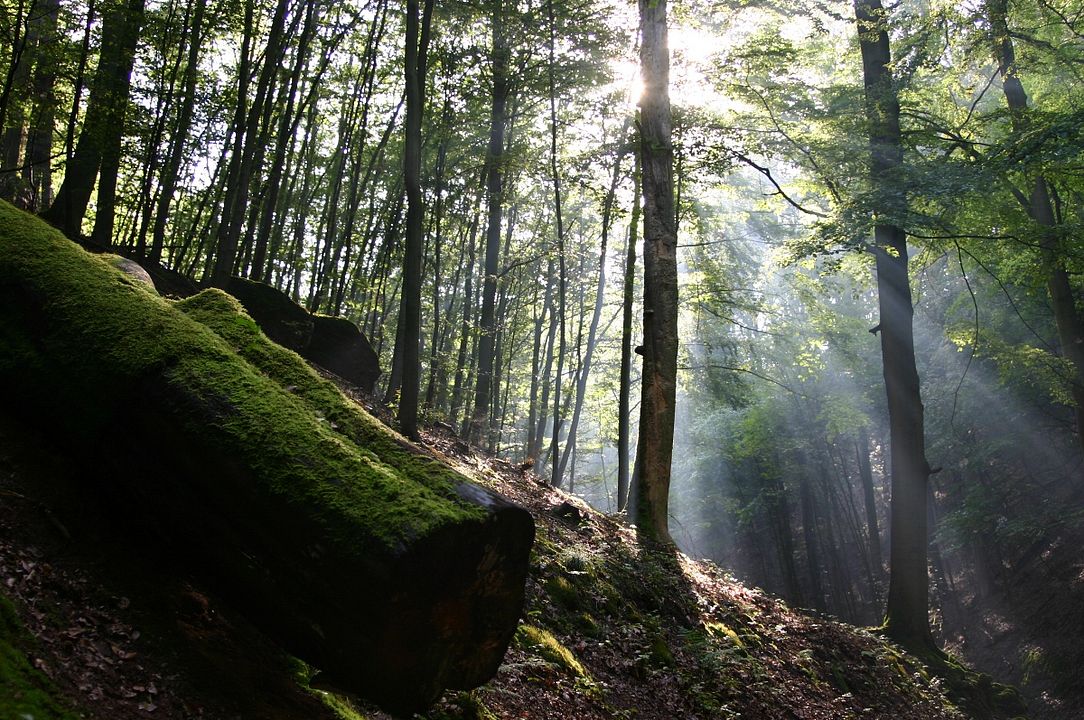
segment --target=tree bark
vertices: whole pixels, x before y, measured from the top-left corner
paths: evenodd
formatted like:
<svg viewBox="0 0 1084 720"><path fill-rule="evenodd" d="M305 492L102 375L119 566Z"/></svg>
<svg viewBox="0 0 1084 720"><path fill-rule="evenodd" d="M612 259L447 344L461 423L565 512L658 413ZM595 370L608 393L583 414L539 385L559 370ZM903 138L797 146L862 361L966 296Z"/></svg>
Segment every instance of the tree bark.
<svg viewBox="0 0 1084 720"><path fill-rule="evenodd" d="M495 0L491 21L492 42L491 55L491 102L489 143L486 158L488 216L482 301L479 325L477 378L475 389L474 407L471 417L469 434L472 442L482 443L487 435L494 362L495 318L495 306L502 223L503 194L502 173L506 121L505 112L509 91L509 47L505 29L504 0Z"/></svg>
<svg viewBox="0 0 1084 720"><path fill-rule="evenodd" d="M640 0L641 72L645 89L640 103L641 121L640 144L644 225L644 332L642 386L637 464L639 470L633 486L633 513L639 533L669 543L668 504L675 418L678 335L678 293L670 103L668 93L669 67L666 0Z"/></svg>
<svg viewBox="0 0 1084 720"><path fill-rule="evenodd" d="M425 0L425 7L419 30L419 0L407 0L407 20L404 71L406 87L406 109L404 165L404 181L407 197L407 213L404 250L403 283L400 312L403 329L403 377L398 409L399 428L407 437L416 438L420 387L421 302L423 249L422 242L424 212L421 185L421 128L424 105L426 62L434 0Z"/></svg>
<svg viewBox="0 0 1084 720"><path fill-rule="evenodd" d="M561 473L562 469L559 456L559 444L562 421L561 404L561 393L563 382L563 371L566 352L566 268L565 245L560 176L558 169L558 132L556 106L555 71L555 55L556 27L552 0L548 0L547 7L549 18L549 62L548 73L550 120L550 167L554 201L558 272L557 307L553 318L559 325L559 344L557 352L557 368L554 380L554 404L550 454L552 461L551 484L555 487L561 487L563 479Z"/></svg>
<svg viewBox="0 0 1084 720"><path fill-rule="evenodd" d="M103 23L103 44L85 119L73 157L65 169L65 177L53 205L41 216L70 237L78 237L96 180L101 173L94 237L100 244L109 245L111 240L116 182L119 166L125 114L128 106L130 82L135 50L144 13L144 0L129 0L110 11Z"/></svg>
<svg viewBox="0 0 1084 720"><path fill-rule="evenodd" d="M881 349L889 415L891 463L891 517L890 578L885 627L889 636L905 647L921 652L935 649L928 618L928 587L926 502L929 467L925 454L923 408L914 351L912 299L908 273L908 251L905 233L898 223L906 208L906 199L899 183L903 160L897 90L892 76L887 16L879 0L855 0L854 4L862 61L870 145L870 177L882 196L880 213L874 228L874 248L879 300Z"/></svg>
<svg viewBox="0 0 1084 720"><path fill-rule="evenodd" d="M641 213L641 198L637 192L634 197L627 241L623 286L621 359L619 379L618 438L617 445L618 463L617 512L626 511L630 490L630 413L632 349L632 326L634 298L636 249ZM638 190L640 183L640 160L638 151L635 156L634 185Z"/></svg>
<svg viewBox="0 0 1084 720"><path fill-rule="evenodd" d="M866 520L870 560L877 578L883 582L884 564L877 511L870 460L869 437L867 431L863 429L856 444L856 454L862 487Z"/></svg>

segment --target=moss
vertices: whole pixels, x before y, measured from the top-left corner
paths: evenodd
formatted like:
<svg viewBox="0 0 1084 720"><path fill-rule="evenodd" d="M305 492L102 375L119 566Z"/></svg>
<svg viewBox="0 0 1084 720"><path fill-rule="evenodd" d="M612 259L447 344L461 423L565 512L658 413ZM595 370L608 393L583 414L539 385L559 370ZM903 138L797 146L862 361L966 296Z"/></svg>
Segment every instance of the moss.
<svg viewBox="0 0 1084 720"><path fill-rule="evenodd" d="M33 667L24 651L32 642L19 621L15 609L7 598L0 594L0 717L15 720L73 720L77 716L66 708L66 703L60 700L57 692L48 679Z"/></svg>
<svg viewBox="0 0 1084 720"><path fill-rule="evenodd" d="M583 609L583 602L577 589L568 579L560 575L554 575L547 578L544 586L547 593L556 605L570 611L578 611Z"/></svg>
<svg viewBox="0 0 1084 720"><path fill-rule="evenodd" d="M925 679L931 673L943 679L946 696L961 709L977 720L991 719L996 717L1021 715L1026 712L1026 704L1016 688L994 682L990 676L973 670L965 666L954 656L932 647L928 649L911 650L915 657L926 665L917 669Z"/></svg>
<svg viewBox="0 0 1084 720"><path fill-rule="evenodd" d="M522 649L535 651L545 660L569 672L576 677L589 678L587 671L568 648L561 644L559 640L548 631L531 625L521 624L517 629L514 639L515 645Z"/></svg>
<svg viewBox="0 0 1084 720"><path fill-rule="evenodd" d="M651 641L648 654L648 659L651 664L658 667L672 667L676 662L675 656L668 645L665 638L661 634L655 636Z"/></svg>
<svg viewBox="0 0 1084 720"><path fill-rule="evenodd" d="M576 630L584 636L597 639L602 636L602 629L592 615L587 612L583 612L576 616L573 623Z"/></svg>
<svg viewBox="0 0 1084 720"><path fill-rule="evenodd" d="M355 709L350 700L332 692L310 686L314 675L314 669L302 660L287 655L284 659L286 663L288 672L293 675L295 681L301 688L315 697L340 720L366 720L365 716Z"/></svg>
<svg viewBox="0 0 1084 720"><path fill-rule="evenodd" d="M234 297L220 290L210 289L176 303L176 307L193 319L214 331L236 352L262 374L303 402L326 427L380 458L395 457L395 470L400 476L453 500L457 499L452 488L463 478L446 466L419 454L406 450L407 441L394 433L345 396L335 385L318 375L300 355L270 340Z"/></svg>
<svg viewBox="0 0 1084 720"><path fill-rule="evenodd" d="M234 303L225 303L220 293L206 293L188 302L185 309L215 328L215 332L98 258L93 257L32 216L0 202L0 292L6 311L0 320L0 377L21 378L17 389L46 404L84 446L104 442L102 435L128 407L139 404L139 383L159 377L166 385L168 411L187 436L227 456L235 454L254 471L260 490L301 508L352 556L362 554L375 542L390 549L449 524L483 517L484 510L457 498L454 487L463 477L416 453L307 367L297 356L269 343ZM197 406L215 421L194 420L191 406Z"/></svg>
<svg viewBox="0 0 1084 720"><path fill-rule="evenodd" d="M724 623L720 622L710 622L705 624L705 630L711 635L716 638L729 640L742 654L746 654L746 646L735 630Z"/></svg>
<svg viewBox="0 0 1084 720"><path fill-rule="evenodd" d="M487 708L476 692L459 692L456 697L456 703L462 714L461 716L462 720L498 720L496 715Z"/></svg>

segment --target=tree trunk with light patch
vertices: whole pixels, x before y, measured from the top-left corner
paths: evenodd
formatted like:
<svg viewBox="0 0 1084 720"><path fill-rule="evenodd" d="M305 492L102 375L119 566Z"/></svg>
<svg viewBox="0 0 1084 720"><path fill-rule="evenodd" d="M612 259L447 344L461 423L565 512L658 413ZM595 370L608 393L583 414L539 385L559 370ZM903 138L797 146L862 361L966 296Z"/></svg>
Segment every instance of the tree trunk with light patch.
<svg viewBox="0 0 1084 720"><path fill-rule="evenodd" d="M871 180L882 194L880 215L874 229L874 247L879 300L881 349L889 415L891 464L891 512L890 584L886 615L887 635L909 649L922 652L935 649L928 618L928 593L926 496L930 469L925 456L923 410L914 350L913 307L908 274L908 250L904 230L896 224L906 208L906 200L898 182L903 163L897 90L890 69L891 60L886 13L879 0L858 0L854 3L863 65L866 112L869 125Z"/></svg>
<svg viewBox="0 0 1084 720"><path fill-rule="evenodd" d="M667 4L665 0L640 0L641 70L645 90L640 103L640 147L644 226L644 330L641 404L637 461L638 470L633 483L633 515L640 533L647 537L668 542L668 503L675 419L678 330L678 296L670 103L668 94L669 56L667 37Z"/></svg>

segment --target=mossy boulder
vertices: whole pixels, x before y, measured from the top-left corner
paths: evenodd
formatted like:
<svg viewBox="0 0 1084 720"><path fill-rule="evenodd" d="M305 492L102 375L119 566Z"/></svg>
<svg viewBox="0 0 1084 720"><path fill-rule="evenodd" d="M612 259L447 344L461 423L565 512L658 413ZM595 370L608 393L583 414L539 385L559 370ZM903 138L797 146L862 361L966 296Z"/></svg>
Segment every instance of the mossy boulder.
<svg viewBox="0 0 1084 720"><path fill-rule="evenodd" d="M145 268L135 261L118 255L107 254L103 256L111 265L120 270L134 279L143 283L152 289L156 290L156 286L152 277Z"/></svg>
<svg viewBox="0 0 1084 720"><path fill-rule="evenodd" d="M302 354L310 361L338 375L368 392L372 392L376 382L381 373L378 356L367 338L354 323L345 318L314 314L312 318L313 328L310 342Z"/></svg>
<svg viewBox="0 0 1084 720"><path fill-rule="evenodd" d="M39 427L63 439L85 462L84 483L118 509L118 516L141 529L152 528L164 559L182 557L277 642L323 672L329 681L400 712L424 709L446 688L469 689L495 674L521 613L533 528L530 514L413 449L310 370L297 355L271 343L233 300L214 290L174 304L81 249L38 220L0 202L0 393Z"/></svg>
<svg viewBox="0 0 1084 720"><path fill-rule="evenodd" d="M269 338L280 345L297 352L310 361L371 393L381 372L378 356L366 337L354 323L345 318L310 313L280 290L266 284L233 276L227 285L226 291L238 299L245 310Z"/></svg>
<svg viewBox="0 0 1084 720"><path fill-rule="evenodd" d="M313 320L309 312L295 302L286 294L274 287L263 283L238 277L231 277L225 289L231 295L237 298L248 313L271 340L285 347L298 352L303 352L312 338Z"/></svg>

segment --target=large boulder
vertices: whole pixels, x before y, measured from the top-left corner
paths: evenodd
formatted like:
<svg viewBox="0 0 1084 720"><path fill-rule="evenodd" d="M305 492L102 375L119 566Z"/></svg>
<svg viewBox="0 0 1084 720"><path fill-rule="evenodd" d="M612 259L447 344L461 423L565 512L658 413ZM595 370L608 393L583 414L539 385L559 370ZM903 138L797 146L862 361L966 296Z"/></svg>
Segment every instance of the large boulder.
<svg viewBox="0 0 1084 720"><path fill-rule="evenodd" d="M63 438L86 462L85 482L119 508L118 517L156 532L164 557L184 557L255 623L287 649L326 673L332 683L367 697L397 713L424 709L446 688L470 689L495 674L521 614L533 526L530 514L417 451L314 373L297 355L269 341L233 299L214 289L174 304L71 243L40 221L0 202L0 393L46 431Z"/></svg>
<svg viewBox="0 0 1084 720"><path fill-rule="evenodd" d="M234 276L229 279L226 288L227 292L237 298L248 313L272 341L297 352L303 352L311 340L313 329L313 322L311 314L285 294L271 285Z"/></svg>
<svg viewBox="0 0 1084 720"><path fill-rule="evenodd" d="M355 324L348 319L310 313L277 288L263 283L233 276L227 284L227 292L237 298L246 311L271 340L300 354L308 360L354 384L371 393L380 374L379 357L365 336Z"/></svg>
<svg viewBox="0 0 1084 720"><path fill-rule="evenodd" d="M138 263L128 258L117 255L109 254L104 254L102 257L114 267L136 280L157 291L156 285L152 277L146 269Z"/></svg>
<svg viewBox="0 0 1084 720"><path fill-rule="evenodd" d="M338 375L368 392L372 392L380 373L379 358L367 338L353 322L345 318L314 314L312 338L302 354L310 361Z"/></svg>

